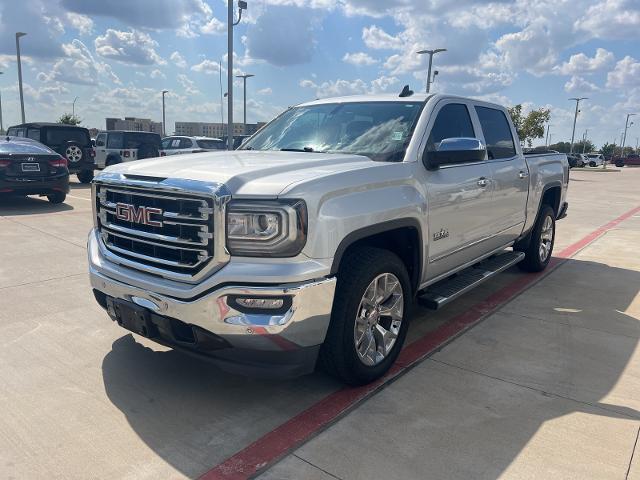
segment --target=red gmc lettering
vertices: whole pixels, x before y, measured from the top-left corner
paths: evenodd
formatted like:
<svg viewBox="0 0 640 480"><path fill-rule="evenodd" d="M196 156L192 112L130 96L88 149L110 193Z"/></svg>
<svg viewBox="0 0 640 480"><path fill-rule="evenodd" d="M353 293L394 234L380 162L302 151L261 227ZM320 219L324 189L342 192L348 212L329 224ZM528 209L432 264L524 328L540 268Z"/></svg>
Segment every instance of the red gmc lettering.
<svg viewBox="0 0 640 480"><path fill-rule="evenodd" d="M143 224L155 227L162 227L163 225L162 221L153 220L151 216L154 215L162 215L162 209L142 206L138 208L132 205L121 203L116 203L116 210L115 214L118 219L125 221Z"/></svg>

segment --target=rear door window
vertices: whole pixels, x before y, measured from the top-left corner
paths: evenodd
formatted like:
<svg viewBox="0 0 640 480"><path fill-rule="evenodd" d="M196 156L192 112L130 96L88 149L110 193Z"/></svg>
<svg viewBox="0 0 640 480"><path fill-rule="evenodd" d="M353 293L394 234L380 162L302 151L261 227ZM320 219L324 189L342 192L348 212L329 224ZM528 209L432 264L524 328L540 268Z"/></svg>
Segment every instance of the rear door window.
<svg viewBox="0 0 640 480"><path fill-rule="evenodd" d="M204 149L222 149L224 148L224 144L225 143L220 140L210 139L198 139L197 142L198 147Z"/></svg>
<svg viewBox="0 0 640 480"><path fill-rule="evenodd" d="M192 143L191 139L185 138L184 138L180 140L180 143L178 148L183 149L193 148L192 147Z"/></svg>
<svg viewBox="0 0 640 480"><path fill-rule="evenodd" d="M106 137L107 135L103 133L100 133L96 138L96 147L105 147L106 141Z"/></svg>
<svg viewBox="0 0 640 480"><path fill-rule="evenodd" d="M110 133L109 135L108 133L107 144L107 148L112 149L121 149L123 144L123 134L121 133Z"/></svg>
<svg viewBox="0 0 640 480"><path fill-rule="evenodd" d="M470 116L466 104L450 103L441 108L433 125L427 144L427 148L431 151L437 150L439 145L442 140L450 138L474 138L475 134Z"/></svg>
<svg viewBox="0 0 640 480"><path fill-rule="evenodd" d="M516 155L516 150L514 140L511 131L510 125L504 113L500 110L486 107L476 106L475 108L479 118L480 124L484 134L489 159L501 159L510 158Z"/></svg>

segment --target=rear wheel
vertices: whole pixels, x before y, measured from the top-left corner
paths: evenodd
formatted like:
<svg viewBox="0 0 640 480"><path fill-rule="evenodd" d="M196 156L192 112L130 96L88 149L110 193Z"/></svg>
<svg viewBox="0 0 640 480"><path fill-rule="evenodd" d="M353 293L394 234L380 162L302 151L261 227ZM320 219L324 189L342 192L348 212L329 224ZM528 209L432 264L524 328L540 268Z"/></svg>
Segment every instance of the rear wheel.
<svg viewBox="0 0 640 480"><path fill-rule="evenodd" d="M591 161L589 164L590 167L596 167L597 165L595 161Z"/></svg>
<svg viewBox="0 0 640 480"><path fill-rule="evenodd" d="M320 362L329 373L352 385L366 384L383 376L393 364L401 349L408 329L411 300L411 289L408 274L402 261L394 254L385 250L368 247L363 247L348 255L343 261L338 274L338 280L329 331L320 353Z"/></svg>
<svg viewBox="0 0 640 480"><path fill-rule="evenodd" d="M554 211L550 206L546 204L542 206L535 224L532 230L531 239L527 247L521 249L516 245L515 249L525 253L525 259L518 264L521 269L530 272L539 272L545 269L551 259L555 238L555 215Z"/></svg>
<svg viewBox="0 0 640 480"><path fill-rule="evenodd" d="M111 156L106 159L105 166L109 166L114 165L121 163L122 163L121 158L117 156Z"/></svg>
<svg viewBox="0 0 640 480"><path fill-rule="evenodd" d="M89 183L93 180L94 176L94 172L91 170L83 170L79 172L78 172L77 176L79 181L84 184L88 184Z"/></svg>
<svg viewBox="0 0 640 480"><path fill-rule="evenodd" d="M51 194L47 195L47 199L53 204L60 204L64 202L66 198L66 193L62 192L56 192Z"/></svg>

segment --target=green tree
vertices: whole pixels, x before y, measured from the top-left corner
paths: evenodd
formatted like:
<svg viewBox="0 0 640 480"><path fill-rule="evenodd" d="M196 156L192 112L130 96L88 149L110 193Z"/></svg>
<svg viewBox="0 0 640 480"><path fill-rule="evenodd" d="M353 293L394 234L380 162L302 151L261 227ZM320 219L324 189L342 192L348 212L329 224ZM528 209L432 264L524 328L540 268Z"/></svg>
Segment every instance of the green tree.
<svg viewBox="0 0 640 480"><path fill-rule="evenodd" d="M579 141L574 144L574 150L573 148L574 153L583 153L583 149L585 153L589 153L595 150L595 146L591 141L587 139L587 140L583 142L582 140Z"/></svg>
<svg viewBox="0 0 640 480"><path fill-rule="evenodd" d="M616 150L619 151L619 147L614 143L611 144L607 142L601 147L600 152L606 157L612 156Z"/></svg>
<svg viewBox="0 0 640 480"><path fill-rule="evenodd" d="M549 148L549 149L559 151L557 152L564 153L569 153L571 145L570 142L559 142L548 146L550 147Z"/></svg>
<svg viewBox="0 0 640 480"><path fill-rule="evenodd" d="M65 124L70 125L79 125L82 121L82 119L77 116L70 113L65 113L58 119L57 123Z"/></svg>
<svg viewBox="0 0 640 480"><path fill-rule="evenodd" d="M545 124L549 122L551 115L549 109L542 108L531 111L525 116L522 111L522 104L508 108L509 113L516 129L521 142L531 148L534 139L540 138L544 137L545 131Z"/></svg>

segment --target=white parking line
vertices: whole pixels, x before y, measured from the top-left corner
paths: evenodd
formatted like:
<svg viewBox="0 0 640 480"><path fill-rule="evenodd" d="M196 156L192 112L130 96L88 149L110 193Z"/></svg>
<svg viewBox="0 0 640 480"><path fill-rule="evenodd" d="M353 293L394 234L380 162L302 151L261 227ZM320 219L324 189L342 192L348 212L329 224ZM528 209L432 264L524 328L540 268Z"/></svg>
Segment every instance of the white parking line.
<svg viewBox="0 0 640 480"><path fill-rule="evenodd" d="M86 198L72 195L68 194L67 195L67 196L72 198L85 200L86 201L91 201L91 198Z"/></svg>

